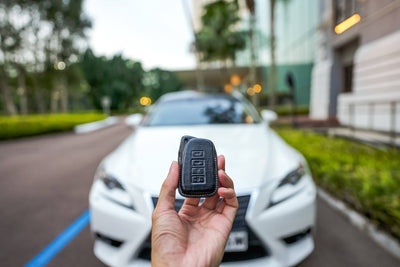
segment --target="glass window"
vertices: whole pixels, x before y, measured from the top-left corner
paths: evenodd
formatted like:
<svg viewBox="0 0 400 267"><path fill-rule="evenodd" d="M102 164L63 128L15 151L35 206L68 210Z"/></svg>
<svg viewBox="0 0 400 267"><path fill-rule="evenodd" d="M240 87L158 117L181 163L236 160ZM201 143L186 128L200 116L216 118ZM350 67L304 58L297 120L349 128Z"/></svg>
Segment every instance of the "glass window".
<svg viewBox="0 0 400 267"><path fill-rule="evenodd" d="M191 98L167 101L158 103L150 113L147 121L145 125L150 126L186 125L209 124L231 124L248 123L246 124L257 123L260 121L259 117L248 103L244 103L237 99L229 97L209 97Z"/></svg>
<svg viewBox="0 0 400 267"><path fill-rule="evenodd" d="M336 25L342 22L353 15L354 14L359 13L359 5L357 0L336 0L334 1L335 11L335 19Z"/></svg>

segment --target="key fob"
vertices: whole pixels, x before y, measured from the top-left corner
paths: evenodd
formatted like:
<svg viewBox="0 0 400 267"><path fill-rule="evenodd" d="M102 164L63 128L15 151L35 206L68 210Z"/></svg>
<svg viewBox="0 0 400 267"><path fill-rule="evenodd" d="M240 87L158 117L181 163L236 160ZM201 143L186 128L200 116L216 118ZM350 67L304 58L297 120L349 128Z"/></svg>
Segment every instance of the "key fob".
<svg viewBox="0 0 400 267"><path fill-rule="evenodd" d="M218 175L217 154L214 145L211 140L187 136L182 136L178 154L179 172L178 189L180 194L185 197L196 198L212 196L216 194L218 187Z"/></svg>

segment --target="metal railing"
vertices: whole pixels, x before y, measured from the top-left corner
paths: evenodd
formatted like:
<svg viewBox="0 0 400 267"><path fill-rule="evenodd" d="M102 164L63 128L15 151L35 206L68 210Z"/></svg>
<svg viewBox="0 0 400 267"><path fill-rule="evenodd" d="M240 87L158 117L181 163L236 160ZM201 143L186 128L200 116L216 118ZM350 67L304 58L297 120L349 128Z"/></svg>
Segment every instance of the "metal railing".
<svg viewBox="0 0 400 267"><path fill-rule="evenodd" d="M386 134L390 136L390 144L395 145L396 138L400 133L400 128L398 132L397 130L396 123L398 118L400 118L400 100L386 101L367 101L363 102L351 103L347 104L348 110L348 124L344 126L349 127L353 131L358 130L367 131L371 131ZM376 112L376 108L378 105L383 106L381 105L389 106L390 111L387 113L385 111L385 115L387 114L389 120L389 129L387 130L377 129L375 124ZM356 108L361 106L367 107L367 113L368 123L367 127L361 127L357 128L356 124L357 115Z"/></svg>

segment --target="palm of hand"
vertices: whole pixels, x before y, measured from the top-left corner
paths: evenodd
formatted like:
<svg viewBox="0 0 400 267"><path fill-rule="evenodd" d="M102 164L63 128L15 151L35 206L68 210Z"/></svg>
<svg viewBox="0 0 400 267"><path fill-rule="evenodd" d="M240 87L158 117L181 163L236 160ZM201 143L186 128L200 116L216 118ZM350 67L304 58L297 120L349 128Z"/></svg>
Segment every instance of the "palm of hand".
<svg viewBox="0 0 400 267"><path fill-rule="evenodd" d="M220 187L217 195L206 199L199 207L199 199L186 199L179 213L174 210L171 205L167 208L160 205L153 214L152 259L153 264L160 263L161 265L186 266L218 266L222 259L225 247L232 225L237 208L237 200L233 188L233 184L222 168L219 172L220 181L227 187ZM219 202L220 196L223 199Z"/></svg>
<svg viewBox="0 0 400 267"><path fill-rule="evenodd" d="M162 236L159 241L169 245L164 245L166 252L175 258L179 258L183 259L182 264L188 266L193 266L194 263L199 266L215 266L221 261L221 257L206 258L205 255L223 255L223 251L230 231L232 223L230 219L214 210L210 210L201 206L192 206L185 204L182 208L179 214L175 212L171 212L162 219L170 223L163 225L163 230L166 234Z"/></svg>

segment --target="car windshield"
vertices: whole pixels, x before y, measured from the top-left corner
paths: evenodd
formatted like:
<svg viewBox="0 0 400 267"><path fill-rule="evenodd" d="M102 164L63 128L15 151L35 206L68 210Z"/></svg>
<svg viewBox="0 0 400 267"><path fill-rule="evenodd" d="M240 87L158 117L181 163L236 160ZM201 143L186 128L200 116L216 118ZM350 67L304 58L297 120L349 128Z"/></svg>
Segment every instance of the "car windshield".
<svg viewBox="0 0 400 267"><path fill-rule="evenodd" d="M188 125L209 124L233 124L248 123L246 124L258 123L260 120L254 108L249 104L241 101L235 98L225 97L204 97L200 98L191 98L165 101L157 104L149 115L149 117L145 125L150 126Z"/></svg>

